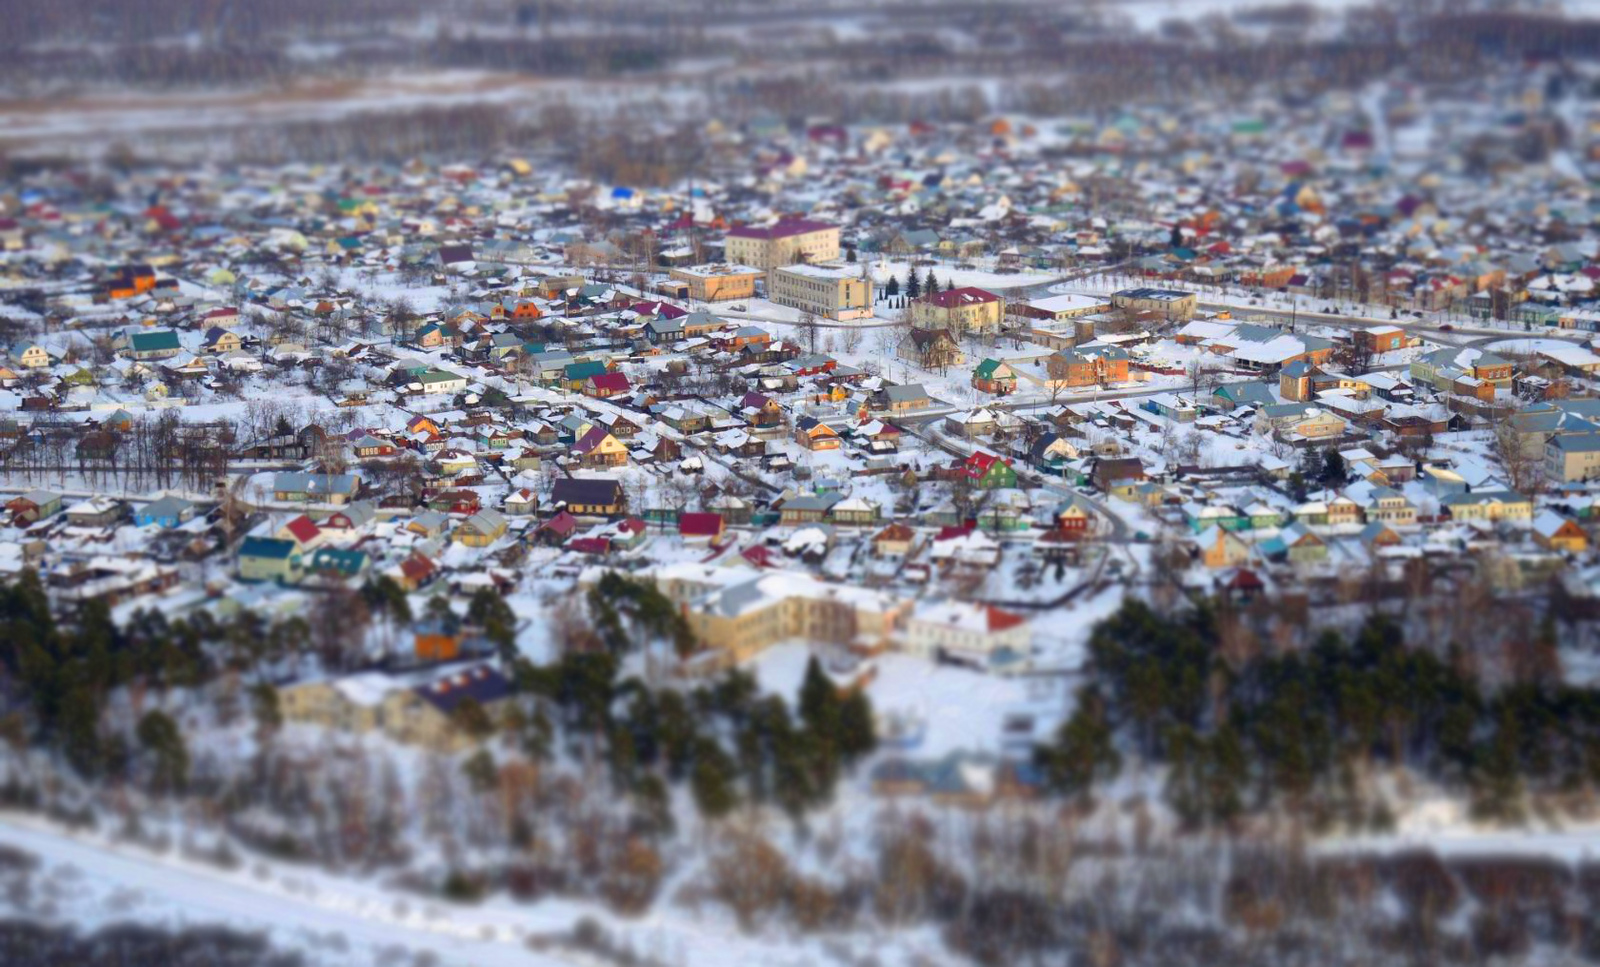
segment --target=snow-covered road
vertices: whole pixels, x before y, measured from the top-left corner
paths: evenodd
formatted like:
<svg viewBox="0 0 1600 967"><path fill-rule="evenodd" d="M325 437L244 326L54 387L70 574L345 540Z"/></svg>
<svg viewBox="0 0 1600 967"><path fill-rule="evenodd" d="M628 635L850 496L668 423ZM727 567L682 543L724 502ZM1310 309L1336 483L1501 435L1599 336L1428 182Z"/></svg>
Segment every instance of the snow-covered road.
<svg viewBox="0 0 1600 967"><path fill-rule="evenodd" d="M566 923L549 923L535 911L496 906L456 907L388 893L375 886L278 868L262 878L248 869L231 872L110 842L99 836L67 834L31 817L0 813L0 843L32 853L41 860L41 876L54 876L72 884L59 906L59 921L87 931L112 921L131 920L173 928L195 925L215 925L264 934L276 945L305 952L308 960L356 964L402 964L398 955L433 953L441 966L561 967L584 962L537 953L523 945L528 933L567 927L573 917L560 917Z"/></svg>

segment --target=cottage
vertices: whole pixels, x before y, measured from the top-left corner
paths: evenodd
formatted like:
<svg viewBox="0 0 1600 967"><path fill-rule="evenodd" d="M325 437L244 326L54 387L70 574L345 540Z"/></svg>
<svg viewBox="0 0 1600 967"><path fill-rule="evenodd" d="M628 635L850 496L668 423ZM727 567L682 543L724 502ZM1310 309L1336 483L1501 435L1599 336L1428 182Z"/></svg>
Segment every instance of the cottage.
<svg viewBox="0 0 1600 967"><path fill-rule="evenodd" d="M7 502L5 506L14 523L24 526L46 519L60 511L62 507L62 496L50 491L36 489L25 493Z"/></svg>
<svg viewBox="0 0 1600 967"><path fill-rule="evenodd" d="M819 420L809 416L801 416L795 422L795 438L797 443L809 450L820 451L838 449L841 441L837 432Z"/></svg>
<svg viewBox="0 0 1600 967"><path fill-rule="evenodd" d="M1550 510L1545 510L1535 517L1531 528L1536 544L1549 550L1577 554L1583 553L1587 548L1587 534L1577 522Z"/></svg>
<svg viewBox="0 0 1600 967"><path fill-rule="evenodd" d="M135 524L140 527L155 526L169 529L174 528L192 519L195 513L195 505L189 501L179 497L168 495L148 503L135 514Z"/></svg>
<svg viewBox="0 0 1600 967"><path fill-rule="evenodd" d="M351 474L334 474L299 472L285 472L274 475L274 499L281 501L323 502L339 505L354 499L360 489L360 479Z"/></svg>
<svg viewBox="0 0 1600 967"><path fill-rule="evenodd" d="M1017 387L1017 375L1009 364L987 357L975 368L971 382L972 386L979 391L999 396L1006 396L1015 392Z"/></svg>
<svg viewBox="0 0 1600 967"><path fill-rule="evenodd" d="M878 557L903 557L910 553L915 539L915 532L907 525L896 522L890 524L873 536L872 543L874 554Z"/></svg>
<svg viewBox="0 0 1600 967"><path fill-rule="evenodd" d="M551 495L551 506L563 507L573 515L594 516L613 516L622 512L625 502L621 486L616 480L596 478L563 478L555 482Z"/></svg>
<svg viewBox="0 0 1600 967"><path fill-rule="evenodd" d="M103 527L118 523L128 516L128 506L121 501L106 496L95 496L82 501L66 509L65 515L70 525L82 527Z"/></svg>
<svg viewBox="0 0 1600 967"><path fill-rule="evenodd" d="M678 534L687 543L701 543L718 544L722 539L726 528L721 514L700 512L680 514L678 520Z"/></svg>
<svg viewBox="0 0 1600 967"><path fill-rule="evenodd" d="M591 427L574 445L572 452L579 460L580 465L587 468L606 468L624 466L628 460L628 449L623 443L599 425Z"/></svg>
<svg viewBox="0 0 1600 967"><path fill-rule="evenodd" d="M505 516L492 509L483 509L469 517L458 527L454 534L454 540L458 543L472 547L486 547L504 535L508 527L508 522Z"/></svg>
<svg viewBox="0 0 1600 967"><path fill-rule="evenodd" d="M248 536L241 544L238 557L239 579L246 581L278 581L287 583L298 581L301 575L301 552L293 540Z"/></svg>

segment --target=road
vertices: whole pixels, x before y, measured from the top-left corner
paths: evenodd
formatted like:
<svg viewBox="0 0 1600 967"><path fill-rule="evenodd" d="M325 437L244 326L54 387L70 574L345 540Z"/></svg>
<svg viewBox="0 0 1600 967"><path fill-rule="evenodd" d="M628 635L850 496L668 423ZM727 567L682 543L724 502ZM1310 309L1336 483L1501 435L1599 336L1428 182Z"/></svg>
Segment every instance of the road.
<svg viewBox="0 0 1600 967"><path fill-rule="evenodd" d="M1226 303L1200 302L1198 307L1212 311L1226 311L1237 317L1261 317L1285 321L1305 320L1317 325L1353 330L1382 325L1395 327L1426 338L1430 341L1462 348L1475 348L1501 341L1522 338L1554 338L1572 341L1587 341L1593 334L1574 330L1546 329L1525 332L1456 326L1450 332L1441 332L1437 322L1413 318L1366 317L1299 310L1286 310L1255 306L1242 306Z"/></svg>

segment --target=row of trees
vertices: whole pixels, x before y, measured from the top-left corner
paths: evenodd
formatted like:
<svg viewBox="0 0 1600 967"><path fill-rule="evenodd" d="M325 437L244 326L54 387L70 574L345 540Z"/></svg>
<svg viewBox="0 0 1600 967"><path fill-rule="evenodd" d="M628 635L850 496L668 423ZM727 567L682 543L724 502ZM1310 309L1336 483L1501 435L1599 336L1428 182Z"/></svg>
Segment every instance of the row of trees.
<svg viewBox="0 0 1600 967"><path fill-rule="evenodd" d="M1486 687L1457 650L1408 647L1400 629L1387 619L1373 618L1351 642L1328 632L1308 650L1225 660L1216 612L1206 605L1178 618L1165 618L1132 600L1091 634L1091 666L1073 715L1037 754L1051 784L1061 793L1081 797L1119 773L1128 757L1167 767L1167 800L1181 818L1193 825L1228 823L1247 811L1280 806L1318 822L1357 825L1384 820L1384 807L1371 792L1376 765L1407 769L1466 793L1477 816L1510 822L1524 815L1530 793L1552 796L1595 788L1600 782L1600 691L1560 684L1554 673L1555 630L1548 621L1536 633L1535 648L1547 656L1541 671L1497 690Z"/></svg>
<svg viewBox="0 0 1600 967"><path fill-rule="evenodd" d="M906 280L903 284L898 277L892 276L884 288L884 296L894 299L903 293L913 300L921 297L924 293L932 295L940 291L941 287L930 267L924 279L919 279L914 268L907 270ZM955 289L953 278L947 278L942 287L945 292Z"/></svg>

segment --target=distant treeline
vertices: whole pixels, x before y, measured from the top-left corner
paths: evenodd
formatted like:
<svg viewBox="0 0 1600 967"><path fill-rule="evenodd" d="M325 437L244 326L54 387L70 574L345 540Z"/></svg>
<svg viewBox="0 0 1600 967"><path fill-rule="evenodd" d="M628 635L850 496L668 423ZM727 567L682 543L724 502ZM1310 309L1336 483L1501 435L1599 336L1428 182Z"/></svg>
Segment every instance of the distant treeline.
<svg viewBox="0 0 1600 967"><path fill-rule="evenodd" d="M1584 801L1600 782L1600 690L1562 683L1553 622L1530 631L1512 681L1496 688L1481 681L1469 658L1447 643L1408 646L1399 627L1384 618L1372 618L1351 642L1328 632L1309 650L1239 655L1229 650L1230 624L1213 606L1202 606L1180 617L1165 617L1132 600L1092 632L1091 663L1073 715L1037 757L1057 791L1088 797L1120 772L1125 759L1165 765L1167 800L1188 825L1226 825L1255 810L1285 809L1318 827L1381 828L1388 824L1387 803L1376 792L1377 767L1402 768L1462 795L1480 818L1516 822L1532 807Z"/></svg>

